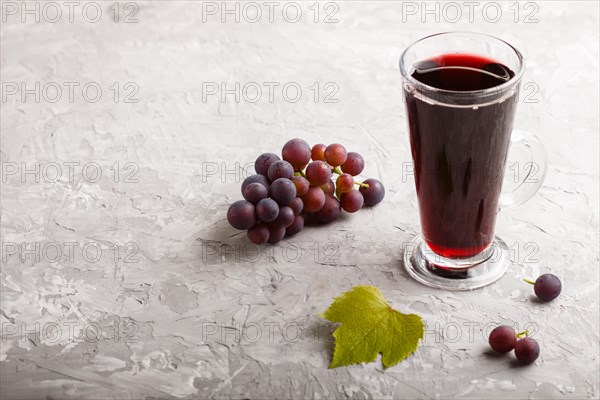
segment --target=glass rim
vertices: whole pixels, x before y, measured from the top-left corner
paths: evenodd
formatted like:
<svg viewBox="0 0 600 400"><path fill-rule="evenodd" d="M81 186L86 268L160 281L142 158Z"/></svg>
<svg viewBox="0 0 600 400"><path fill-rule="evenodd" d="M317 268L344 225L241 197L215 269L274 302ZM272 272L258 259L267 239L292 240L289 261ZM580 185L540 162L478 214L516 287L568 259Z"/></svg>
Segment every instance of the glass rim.
<svg viewBox="0 0 600 400"><path fill-rule="evenodd" d="M425 89L429 92L460 95L483 96L509 88L519 83L524 73L525 61L521 52L509 43L495 36L483 33L464 31L448 31L434 34L423 37L411 43L402 53L399 60L400 71L404 80L411 83L417 87ZM455 35L457 34L477 36L484 38L492 39L508 47L516 54L519 63L519 67L514 76L506 82L500 85L485 89L466 91L450 90L437 88L426 84L415 79L408 72L405 62L405 58L409 50L424 41L438 36Z"/></svg>

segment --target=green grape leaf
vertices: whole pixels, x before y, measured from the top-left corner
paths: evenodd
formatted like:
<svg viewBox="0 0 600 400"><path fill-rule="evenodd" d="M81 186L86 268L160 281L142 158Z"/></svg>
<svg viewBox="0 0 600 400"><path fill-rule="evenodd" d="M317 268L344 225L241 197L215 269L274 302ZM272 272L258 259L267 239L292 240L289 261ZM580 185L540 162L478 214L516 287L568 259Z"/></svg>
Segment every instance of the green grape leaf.
<svg viewBox="0 0 600 400"><path fill-rule="evenodd" d="M419 340L423 338L424 332L424 325L420 316L413 314L404 314L392 309L377 287L370 286L358 286L336 298L330 306L321 316L330 321L342 324L334 331L335 345L334 355L329 368L334 368L364 362L371 362L375 360L378 354L382 352L382 361L385 368L391 367L407 357L416 350Z"/></svg>

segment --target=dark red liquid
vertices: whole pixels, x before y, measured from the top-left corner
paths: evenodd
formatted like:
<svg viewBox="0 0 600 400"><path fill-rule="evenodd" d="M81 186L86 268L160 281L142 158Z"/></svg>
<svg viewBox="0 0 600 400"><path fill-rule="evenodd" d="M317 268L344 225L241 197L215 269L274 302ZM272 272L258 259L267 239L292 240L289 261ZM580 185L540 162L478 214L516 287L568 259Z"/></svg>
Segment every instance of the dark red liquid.
<svg viewBox="0 0 600 400"><path fill-rule="evenodd" d="M516 87L511 94L504 89L492 90L484 96L473 91L497 87L514 77L514 72L493 60L469 54L448 54L418 63L412 77L429 86L439 89L458 91L462 93L434 92L425 87L405 86L405 97L407 105L411 147L414 164L416 189L418 198L423 237L433 251L445 257L454 258L465 258L481 253L493 239L499 197L516 105L514 98Z"/></svg>

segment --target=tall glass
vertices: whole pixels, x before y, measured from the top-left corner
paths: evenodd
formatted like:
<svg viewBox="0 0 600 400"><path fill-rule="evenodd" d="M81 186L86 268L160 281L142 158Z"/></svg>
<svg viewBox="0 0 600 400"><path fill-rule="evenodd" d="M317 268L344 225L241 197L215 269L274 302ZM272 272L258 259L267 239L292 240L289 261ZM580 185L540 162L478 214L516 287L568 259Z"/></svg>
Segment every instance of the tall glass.
<svg viewBox="0 0 600 400"><path fill-rule="evenodd" d="M498 208L524 203L541 187L546 168L544 147L534 135L520 131L513 132L513 123L518 101L519 88L524 71L524 61L520 52L509 44L497 38L484 34L464 32L450 32L429 36L410 45L401 56L400 62L409 128L416 189L419 207L422 234L415 237L405 250L404 265L410 275L420 282L430 286L452 290L469 290L492 283L504 274L509 264L509 252L506 244L494 234ZM503 179L510 144L524 149L530 161L530 170L538 173L538 179L534 181L524 179L510 192L502 193ZM471 81L480 74L484 78L494 79L494 85L482 86ZM444 63L455 66L451 76L443 67ZM469 67L474 60L480 60L483 69ZM446 78L454 80L451 87L447 86Z"/></svg>

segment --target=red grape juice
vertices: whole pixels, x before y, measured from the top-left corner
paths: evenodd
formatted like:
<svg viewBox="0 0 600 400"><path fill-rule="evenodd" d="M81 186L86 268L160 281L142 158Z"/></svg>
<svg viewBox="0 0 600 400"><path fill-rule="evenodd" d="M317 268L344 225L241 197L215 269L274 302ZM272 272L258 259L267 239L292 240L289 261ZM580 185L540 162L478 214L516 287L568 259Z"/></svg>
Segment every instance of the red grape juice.
<svg viewBox="0 0 600 400"><path fill-rule="evenodd" d="M487 248L493 239L498 203L516 106L517 85L511 88L512 93L499 86L514 77L514 72L505 66L489 58L466 54L447 54L420 62L415 67L412 77L424 85L405 85L404 90L409 124L411 148L414 164L414 174L424 240L434 252L448 258L467 258L478 254ZM482 89L491 89L482 94Z"/></svg>

